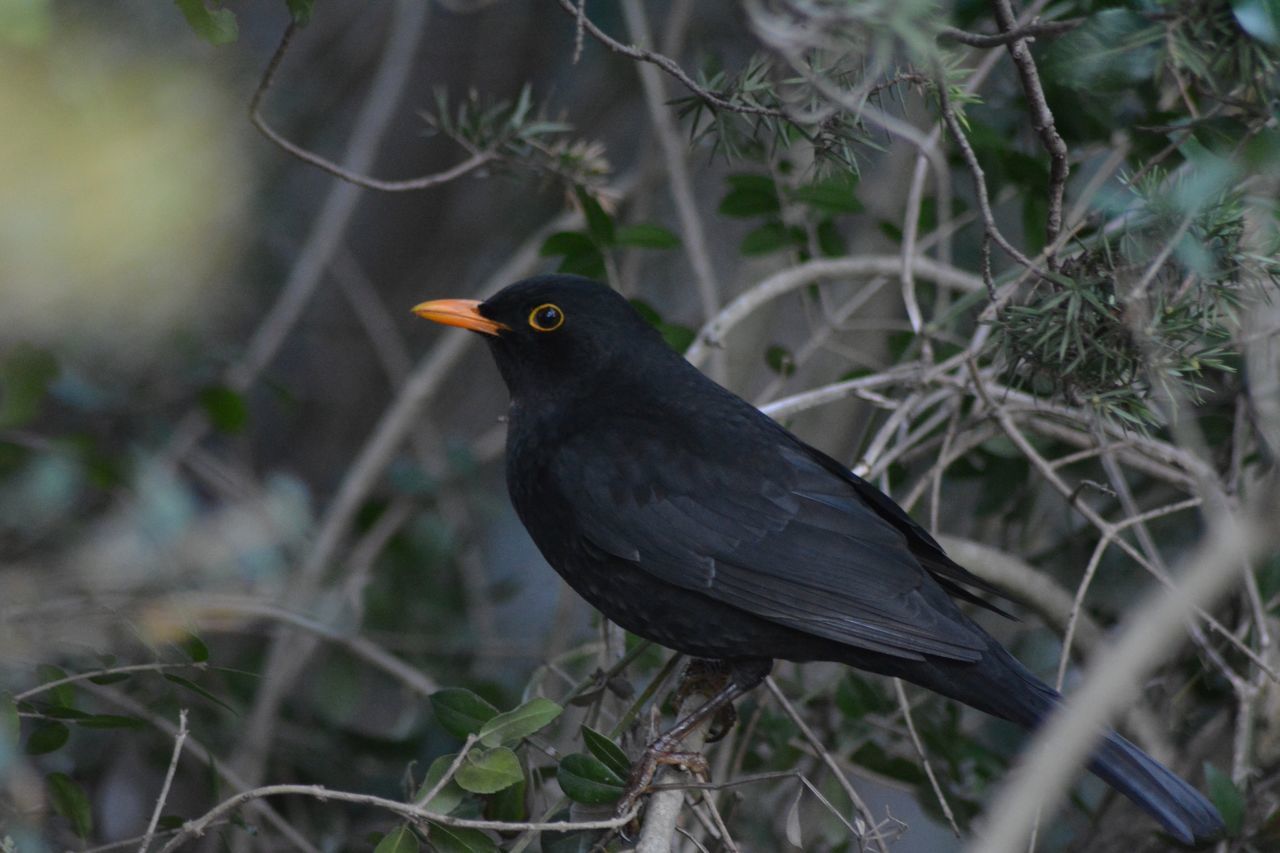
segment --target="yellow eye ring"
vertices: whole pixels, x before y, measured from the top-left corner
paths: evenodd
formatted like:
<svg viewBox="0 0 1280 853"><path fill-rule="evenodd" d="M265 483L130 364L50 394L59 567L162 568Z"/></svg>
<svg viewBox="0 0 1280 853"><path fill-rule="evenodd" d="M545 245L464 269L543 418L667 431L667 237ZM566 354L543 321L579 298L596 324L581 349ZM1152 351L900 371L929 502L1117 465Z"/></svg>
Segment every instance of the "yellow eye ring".
<svg viewBox="0 0 1280 853"><path fill-rule="evenodd" d="M536 330L542 332L550 332L559 328L564 322L565 318L563 313L559 307L551 303L545 303L531 310L528 319L529 325Z"/></svg>

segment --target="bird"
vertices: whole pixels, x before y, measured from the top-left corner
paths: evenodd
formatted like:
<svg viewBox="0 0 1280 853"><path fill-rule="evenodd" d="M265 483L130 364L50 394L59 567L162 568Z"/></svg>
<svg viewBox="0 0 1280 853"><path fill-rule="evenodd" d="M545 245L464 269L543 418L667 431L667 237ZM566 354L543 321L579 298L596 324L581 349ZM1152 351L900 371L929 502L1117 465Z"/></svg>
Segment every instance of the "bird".
<svg viewBox="0 0 1280 853"><path fill-rule="evenodd" d="M887 495L699 371L674 350L626 298L605 284L573 275L540 275L509 285L486 300L448 299L425 301L412 309L420 318L477 332L484 338L510 395L505 465L508 490L515 511L545 559L577 593L610 620L636 635L695 658L724 663L731 681L713 701L730 702L763 681L775 661L832 661L909 682L1031 730L1059 707L1062 695L1039 679L959 607L961 601L1003 612L981 595L1000 591L951 560L934 538ZM1225 833L1221 814L1195 788L1117 733L1106 732L1090 758L1089 769L1154 817L1169 835L1186 845L1204 845ZM657 740L650 753L671 751L687 731L711 712L710 702Z"/></svg>

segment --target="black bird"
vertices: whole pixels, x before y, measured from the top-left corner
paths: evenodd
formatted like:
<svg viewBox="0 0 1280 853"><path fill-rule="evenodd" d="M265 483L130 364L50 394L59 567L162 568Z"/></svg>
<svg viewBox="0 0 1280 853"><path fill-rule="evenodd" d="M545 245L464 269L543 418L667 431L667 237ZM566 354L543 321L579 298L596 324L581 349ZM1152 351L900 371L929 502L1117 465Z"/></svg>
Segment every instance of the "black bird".
<svg viewBox="0 0 1280 853"><path fill-rule="evenodd" d="M511 395L506 470L510 497L521 520L550 565L591 604L627 631L688 655L728 662L733 683L720 698L731 699L760 683L775 659L836 661L883 675L896 676L1026 728L1035 727L1062 699L958 608L955 598L996 609L970 590L999 592L948 558L936 541L889 497L705 376L674 351L625 299L605 285L575 276L538 276L509 286L486 301L436 300L414 307L419 317L483 333ZM1183 844L1201 844L1225 831L1221 815L1198 791L1115 732L1106 735L1088 765L1093 772L1146 810Z"/></svg>

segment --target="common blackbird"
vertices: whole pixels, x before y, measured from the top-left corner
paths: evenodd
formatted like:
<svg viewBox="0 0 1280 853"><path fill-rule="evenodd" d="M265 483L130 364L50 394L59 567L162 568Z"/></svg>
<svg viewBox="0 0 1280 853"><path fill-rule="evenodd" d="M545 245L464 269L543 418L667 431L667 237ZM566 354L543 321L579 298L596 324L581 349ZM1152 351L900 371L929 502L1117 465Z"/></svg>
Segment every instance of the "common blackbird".
<svg viewBox="0 0 1280 853"><path fill-rule="evenodd" d="M1026 728L1035 726L1058 706L1061 695L1034 676L957 606L957 599L997 609L971 590L999 592L948 558L937 542L886 495L707 377L683 359L626 300L605 285L574 276L549 275L512 284L484 302L436 299L413 308L422 318L483 333L510 394L506 465L509 493L517 513L549 564L586 600L627 631L692 656L728 662L733 681L721 698L731 699L763 680L774 659L834 661L906 680ZM1100 742L1088 768L1146 810L1183 844L1201 844L1224 831L1221 815L1197 790L1113 731Z"/></svg>

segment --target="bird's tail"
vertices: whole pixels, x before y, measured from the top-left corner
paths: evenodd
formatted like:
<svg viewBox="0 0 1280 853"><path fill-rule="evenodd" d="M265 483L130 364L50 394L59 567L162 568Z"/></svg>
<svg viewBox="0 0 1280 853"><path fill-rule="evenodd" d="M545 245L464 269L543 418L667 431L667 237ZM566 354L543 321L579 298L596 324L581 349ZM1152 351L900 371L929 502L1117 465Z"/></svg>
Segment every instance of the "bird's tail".
<svg viewBox="0 0 1280 853"><path fill-rule="evenodd" d="M1153 816L1168 833L1185 844L1198 846L1220 838L1225 832L1225 825L1217 809L1196 789L1122 736L1112 731L1106 734L1092 756L1088 766L1093 773ZM1036 677L1002 648L997 646L992 652L1011 670L1017 673L1029 689L992 692L987 699L989 712L1034 729L1061 705L1061 695Z"/></svg>
<svg viewBox="0 0 1280 853"><path fill-rule="evenodd" d="M1094 753L1089 765L1091 771L1155 817L1169 833L1185 844L1201 845L1220 838L1226 829L1218 810L1196 789L1121 736L1111 731L1105 738Z"/></svg>

